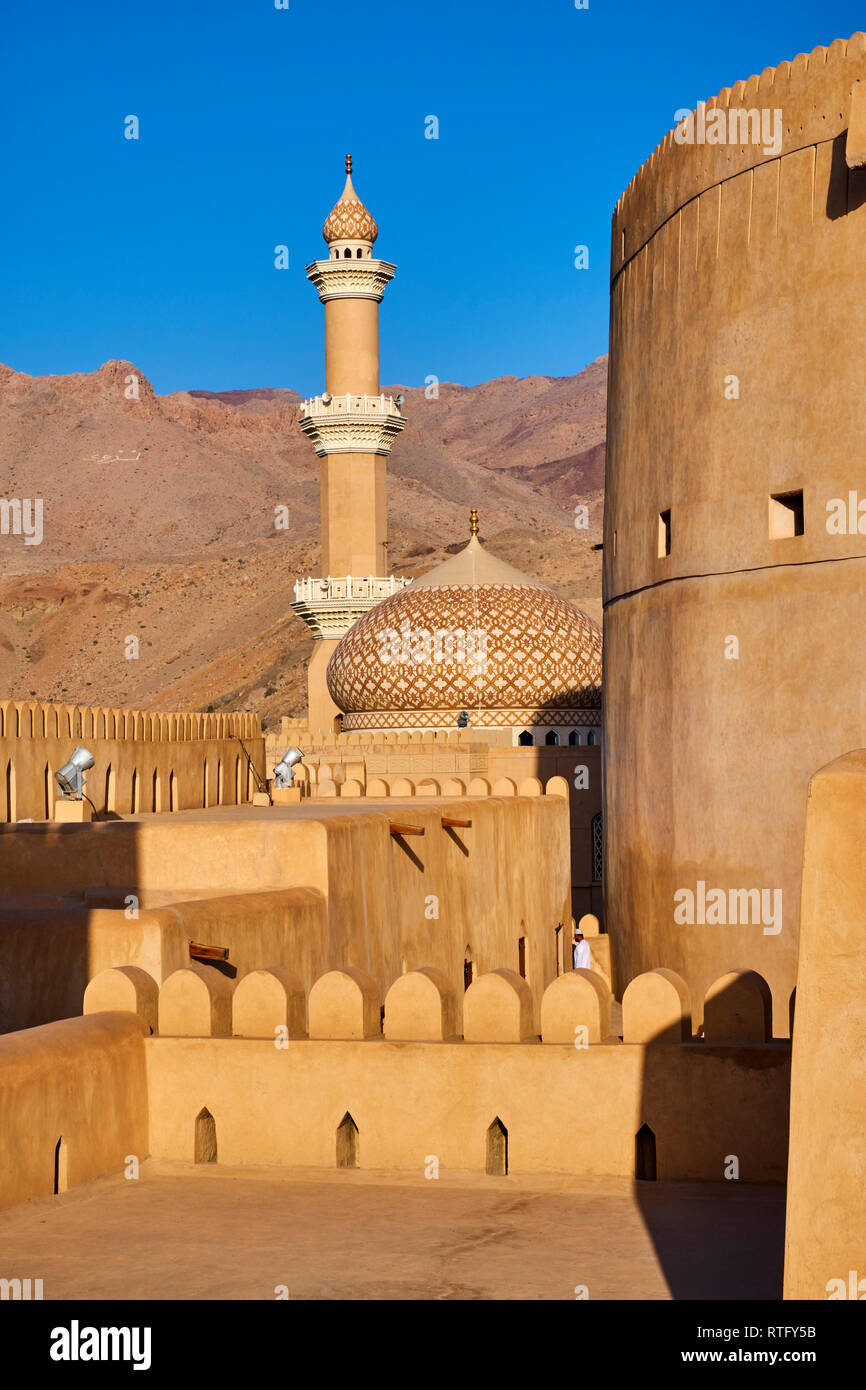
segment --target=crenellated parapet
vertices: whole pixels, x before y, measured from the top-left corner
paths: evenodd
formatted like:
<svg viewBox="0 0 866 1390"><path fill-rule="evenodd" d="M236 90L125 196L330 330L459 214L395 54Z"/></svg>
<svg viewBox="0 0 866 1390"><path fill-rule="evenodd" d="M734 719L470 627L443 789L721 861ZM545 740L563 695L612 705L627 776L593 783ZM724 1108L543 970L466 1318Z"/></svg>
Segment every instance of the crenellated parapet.
<svg viewBox="0 0 866 1390"><path fill-rule="evenodd" d="M579 1051L598 1045L751 1047L772 1043L769 988L761 976L750 970L730 972L710 985L704 1000L704 1024L697 1035L692 1032L692 1002L687 985L675 972L661 968L634 977L623 993L621 1031L612 1031L612 998L607 980L593 969L570 970L554 978L542 994L540 1035L533 1027L532 995L525 979L505 966L482 973L467 987L463 1000L463 1034L457 1034L456 994L453 985L440 970L429 965L403 973L383 996L372 975L354 966L331 970L315 980L306 999L299 975L284 966L258 969L233 982L213 966L195 962L170 974L160 987L139 967L115 967L102 971L87 985L84 1013L121 1009L133 1011L154 1031L156 992L160 1034L164 1037L236 1037L268 1039L286 1028L286 1037L313 1041L406 1042L567 1046Z"/></svg>
<svg viewBox="0 0 866 1390"><path fill-rule="evenodd" d="M774 140L736 142L708 139L687 141L687 133L673 126L634 177L617 202L612 221L611 277L614 282L625 264L640 252L653 235L679 210L708 189L779 158L835 140L848 129L855 84L866 79L866 33L858 32L848 39L838 39L828 47L820 47L736 83L702 104L708 119L710 111L781 111L778 133L782 148L776 148Z"/></svg>
<svg viewBox="0 0 866 1390"><path fill-rule="evenodd" d="M0 737L15 739L59 738L108 739L115 741L178 742L236 738L252 738L261 735L261 723L257 715L250 713L153 712L109 707L6 700L0 700Z"/></svg>

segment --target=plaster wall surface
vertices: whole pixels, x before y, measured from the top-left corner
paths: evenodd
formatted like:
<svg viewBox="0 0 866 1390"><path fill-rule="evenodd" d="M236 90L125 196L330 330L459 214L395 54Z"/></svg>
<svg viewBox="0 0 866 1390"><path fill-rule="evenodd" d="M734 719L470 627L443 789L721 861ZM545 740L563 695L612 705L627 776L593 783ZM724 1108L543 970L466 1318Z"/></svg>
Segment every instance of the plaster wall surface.
<svg viewBox="0 0 866 1390"><path fill-rule="evenodd" d="M145 1025L132 1013L105 1013L67 1020L0 1037L0 1206L4 1207L90 1181L105 1174L122 1172L127 1154L133 1154L143 1161L148 1152L148 1110L144 1049Z"/></svg>
<svg viewBox="0 0 866 1390"><path fill-rule="evenodd" d="M853 84L866 76L866 37L859 35L743 82L715 99L719 108L764 108L781 113L781 152L768 154L762 145L678 144L670 134L624 193L614 215L604 561L605 917L619 983L662 962L685 977L695 1000L727 969L754 968L772 985L776 1036L785 1036L796 970L804 794L813 769L862 741L866 636L862 618L866 579L866 509L844 534L828 530L828 505L855 492L865 503L860 402L866 393L866 358L862 350L862 270L866 220L866 169L847 167L846 136ZM674 893L702 882L709 888L781 891L782 931L765 934L764 925L675 924ZM775 535L772 497L802 493L802 534ZM669 512L670 548L660 545L660 516Z"/></svg>
<svg viewBox="0 0 866 1390"><path fill-rule="evenodd" d="M503 965L518 970L521 938L536 1027L543 989L557 973L557 929L567 931L569 919L568 811L564 798L549 796L448 800L448 814L472 822L468 828L443 828L441 801L427 798L393 810L381 805L336 815L319 814L308 804L297 816L274 808L246 808L77 826L0 826L0 880L11 894L0 916L0 948L10 1028L45 1020L45 1009L79 1009L87 980L110 965L138 965L159 981L185 963L190 939L229 948L228 964L240 979L249 970L283 964L298 970L307 989L324 970L353 966L373 976L383 995L401 971L429 965L441 970L457 992L460 1013L467 952L477 974ZM142 896L138 919L129 920L120 906L128 893ZM424 834L391 835L391 824L407 824ZM88 907L83 899L107 901L118 907Z"/></svg>
<svg viewBox="0 0 866 1390"><path fill-rule="evenodd" d="M793 1041L785 1274L785 1299L823 1299L833 1295L861 1299L866 1295L866 1220L863 1195L866 1187L866 939L866 755L863 749L845 755L818 772L810 783L807 808L796 1016Z"/></svg>
<svg viewBox="0 0 866 1390"><path fill-rule="evenodd" d="M634 1175L636 1131L647 1122L656 1134L658 1178L722 1179L726 1155L737 1152L743 1181L782 1182L785 1174L790 1050L786 1046L596 1045L580 1050L568 1045L469 1043L294 1041L283 1051L268 1040L161 1038L147 1040L152 1153L157 1157L191 1160L195 1117L203 1106L215 1117L220 1163L335 1167L336 1129L348 1111L359 1128L359 1163L364 1168L421 1171L430 1154L445 1168L485 1171L487 1129L497 1116L508 1130L508 1172Z"/></svg>
<svg viewBox="0 0 866 1390"><path fill-rule="evenodd" d="M333 453L321 460L322 567L325 575L365 577L386 575L389 569L386 546L387 528L386 478L387 460L383 455L359 453Z"/></svg>
<svg viewBox="0 0 866 1390"><path fill-rule="evenodd" d="M379 305L375 298L330 298L324 303L325 326L326 388L331 395L362 394L379 395Z"/></svg>

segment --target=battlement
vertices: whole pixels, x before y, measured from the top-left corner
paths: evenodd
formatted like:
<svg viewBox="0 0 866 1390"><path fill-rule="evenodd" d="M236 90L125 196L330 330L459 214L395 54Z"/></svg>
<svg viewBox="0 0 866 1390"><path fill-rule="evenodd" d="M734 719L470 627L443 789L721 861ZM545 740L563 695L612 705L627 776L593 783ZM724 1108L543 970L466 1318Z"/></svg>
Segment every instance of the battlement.
<svg viewBox="0 0 866 1390"><path fill-rule="evenodd" d="M153 712L98 706L71 705L24 701L0 700L0 737L15 739L59 738L110 739L115 741L184 742L209 739L250 738L262 735L260 719L252 713Z"/></svg>
<svg viewBox="0 0 866 1390"><path fill-rule="evenodd" d="M703 1024L698 1035L692 1032L692 1003L686 982L672 970L656 969L634 977L623 993L620 1031L612 1031L612 997L607 980L594 969L568 971L554 978L541 995L540 1034L534 1031L532 994L526 979L506 966L487 971L470 983L463 996L463 1034L458 1035L457 993L445 974L435 966L424 966L401 974L383 996L373 976L353 966L320 975L306 994L299 974L287 967L255 969L235 982L213 966L194 962L171 973L160 985L148 971L136 966L109 967L91 979L84 996L83 1013L126 1011L136 1013L152 1032L164 1037L258 1038L273 1045L275 1040L440 1042L561 1045L579 1049L599 1045L672 1045L754 1046L772 1043L771 998L767 982L753 970L731 971L713 982L703 999Z"/></svg>
<svg viewBox="0 0 866 1390"><path fill-rule="evenodd" d="M782 156L838 138L847 128L853 84L866 78L866 33L857 32L847 40L837 39L828 48L820 47L727 88L706 102L706 109L780 109L782 113ZM640 252L650 238L674 213L707 189L780 156L765 152L761 144L678 144L673 126L621 194L612 217L611 279L613 284L625 265Z"/></svg>
<svg viewBox="0 0 866 1390"><path fill-rule="evenodd" d="M188 1162L422 1171L425 1164L492 1174L571 1173L720 1181L736 1134L737 1176L747 1181L784 1181L790 1047L765 1043L764 985L744 975L713 990L734 1003L718 1036L688 1042L678 1034L688 1001L671 972L654 971L632 982L623 1005L625 1045L609 1029L610 996L604 981L592 971L569 972L550 983L543 997L541 1041L532 1033L528 982L506 968L481 974L465 992L463 1038L456 1037L454 992L434 966L408 972L392 983L383 1000L372 978L357 968L334 969L316 979L307 995L290 967L255 971L234 984L211 966L194 965L170 975L159 990L145 971L113 970L94 978L87 990L85 1021L137 1016L144 1029L159 1028L146 1039L151 1155Z"/></svg>
<svg viewBox="0 0 866 1390"><path fill-rule="evenodd" d="M250 800L264 772L264 742L259 717L250 713L153 712L97 706L68 705L0 700L0 821L52 820L57 794L54 773L64 764L77 743L86 746L94 757L94 766L86 775L86 794L97 814L135 814L140 811L175 811Z"/></svg>

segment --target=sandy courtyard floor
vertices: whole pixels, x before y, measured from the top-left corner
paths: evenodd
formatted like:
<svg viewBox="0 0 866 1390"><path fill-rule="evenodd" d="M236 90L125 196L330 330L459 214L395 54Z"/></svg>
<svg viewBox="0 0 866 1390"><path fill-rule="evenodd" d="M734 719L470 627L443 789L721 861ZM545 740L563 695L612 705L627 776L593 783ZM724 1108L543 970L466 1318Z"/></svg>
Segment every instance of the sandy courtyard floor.
<svg viewBox="0 0 866 1390"><path fill-rule="evenodd" d="M781 1295L784 1194L781 1189L731 1184L637 1184L621 1179L525 1178L446 1173L437 1180L362 1171L285 1171L194 1167L148 1161L137 1182L115 1177L0 1213L0 1277L43 1278L45 1299L271 1300L281 1284L295 1300L574 1300L576 1286L587 1286L589 1299L778 1299Z"/></svg>

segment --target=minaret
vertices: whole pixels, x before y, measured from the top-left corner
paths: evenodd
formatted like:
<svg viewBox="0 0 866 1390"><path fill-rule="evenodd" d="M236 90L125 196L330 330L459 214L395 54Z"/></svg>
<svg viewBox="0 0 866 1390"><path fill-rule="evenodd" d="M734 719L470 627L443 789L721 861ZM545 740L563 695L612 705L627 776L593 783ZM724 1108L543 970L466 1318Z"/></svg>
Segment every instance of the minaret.
<svg viewBox="0 0 866 1390"><path fill-rule="evenodd" d="M406 425L397 402L379 392L378 306L397 267L372 256L378 226L355 192L351 177L352 159L346 156L346 188L322 228L330 257L307 266L307 275L317 289L325 310L326 392L301 404L301 426L321 460L322 577L297 581L293 608L311 629L317 641L308 668L309 723L312 730L332 730L338 711L327 690L325 671L333 649L357 619L377 603L404 586L404 581L388 577L386 491L386 470L392 439Z"/></svg>

